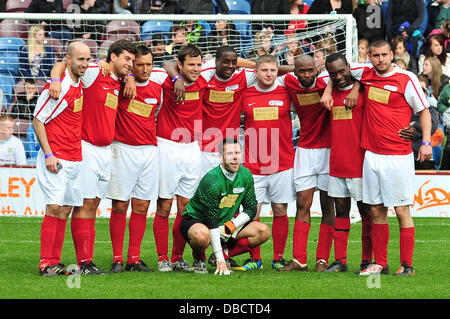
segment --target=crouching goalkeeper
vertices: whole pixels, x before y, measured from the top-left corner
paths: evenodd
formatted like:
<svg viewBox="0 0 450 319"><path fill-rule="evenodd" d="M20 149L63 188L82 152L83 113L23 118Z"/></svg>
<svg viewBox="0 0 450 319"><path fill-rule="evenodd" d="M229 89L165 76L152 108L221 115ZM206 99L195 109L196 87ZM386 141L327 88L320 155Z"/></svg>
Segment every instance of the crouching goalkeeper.
<svg viewBox="0 0 450 319"><path fill-rule="evenodd" d="M195 193L188 203L180 225L180 230L183 236L193 251L194 262L193 267L195 273L208 273L206 266L206 256L205 251L211 244L216 260L216 269L215 274L226 275L230 274L226 261L228 258L245 253L267 241L270 235L270 230L267 225L253 220L256 213L257 203L255 195L253 176L249 170L241 166L242 160L242 153L241 146L238 140L234 138L226 138L219 146L219 156L221 160L221 164L207 173L201 180ZM239 213L241 204L243 211Z"/></svg>

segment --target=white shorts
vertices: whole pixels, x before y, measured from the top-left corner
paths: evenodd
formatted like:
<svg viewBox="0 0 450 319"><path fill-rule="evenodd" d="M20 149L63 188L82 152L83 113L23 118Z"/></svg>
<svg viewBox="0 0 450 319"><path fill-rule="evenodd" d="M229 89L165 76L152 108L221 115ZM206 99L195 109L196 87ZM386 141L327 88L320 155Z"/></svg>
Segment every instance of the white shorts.
<svg viewBox="0 0 450 319"><path fill-rule="evenodd" d="M81 173L81 162L77 161L70 161L59 159L63 168L56 174L50 172L45 165L45 158L42 149L37 153L36 166L38 182L42 190L46 204L55 204L61 206L83 206L83 183Z"/></svg>
<svg viewBox="0 0 450 319"><path fill-rule="evenodd" d="M294 200L296 196L295 189L293 181L293 169L290 169L269 175L253 175L254 179L254 183L256 198L258 203L270 204L271 202L276 203L288 203Z"/></svg>
<svg viewBox="0 0 450 319"><path fill-rule="evenodd" d="M159 198L170 199L177 195L187 198L191 198L195 192L200 180L201 168L201 153L200 148L197 142L187 144L174 142L163 138L158 137L158 147L160 174L159 175Z"/></svg>
<svg viewBox="0 0 450 319"><path fill-rule="evenodd" d="M329 197L343 198L350 197L357 201L362 201L362 178L343 178L339 177L329 176L328 193Z"/></svg>
<svg viewBox="0 0 450 319"><path fill-rule="evenodd" d="M363 202L372 205L382 204L386 207L408 206L413 204L414 198L414 178L415 174L414 165L414 157L413 153L406 155L385 155L377 154L366 150L363 167Z"/></svg>
<svg viewBox="0 0 450 319"><path fill-rule="evenodd" d="M111 172L111 150L110 145L102 147L93 145L87 142L82 140L82 154L83 158L81 171L83 180L84 198L88 199L99 198L105 198L109 184Z"/></svg>
<svg viewBox="0 0 450 319"><path fill-rule="evenodd" d="M156 145L146 145L134 146L114 141L111 146L112 159L111 162L111 178L106 198L107 197L115 200L126 201L131 198L135 198L143 200L150 200L157 199L158 195L158 179L159 171L158 150Z"/></svg>
<svg viewBox="0 0 450 319"><path fill-rule="evenodd" d="M219 157L219 153L217 152L208 152L202 151L201 154L202 158L201 171L201 177L202 177L211 170L215 168L222 163Z"/></svg>
<svg viewBox="0 0 450 319"><path fill-rule="evenodd" d="M328 190L329 165L330 153L330 148L309 149L297 147L295 154L294 165L294 183L296 192L298 192L313 188L319 189L324 191Z"/></svg>

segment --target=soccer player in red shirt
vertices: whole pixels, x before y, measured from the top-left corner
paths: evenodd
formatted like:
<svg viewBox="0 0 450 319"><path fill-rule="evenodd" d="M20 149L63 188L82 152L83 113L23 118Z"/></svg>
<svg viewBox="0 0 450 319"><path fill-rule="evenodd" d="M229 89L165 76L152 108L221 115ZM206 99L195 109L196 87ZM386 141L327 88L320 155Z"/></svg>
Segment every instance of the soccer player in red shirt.
<svg viewBox="0 0 450 319"><path fill-rule="evenodd" d="M110 220L110 233L113 252L113 263L111 267L111 272L123 272L123 246L128 208L131 201L131 213L129 221L129 241L126 271L141 271L148 272L152 271L140 258L141 243L146 229L147 213L151 200L156 199L158 195L158 177L159 171L156 136L155 113L161 102L162 86L150 80L150 76L153 68L153 57L150 50L146 46L142 45L137 47L133 70L136 83L136 97L133 99L125 98L122 94L119 98L114 140L111 146L112 152L112 160L111 179L106 197L112 198L112 208Z"/></svg>
<svg viewBox="0 0 450 319"><path fill-rule="evenodd" d="M34 114L33 126L41 146L38 155L36 164L38 180L46 201L46 211L41 228L41 247L39 271L42 276L54 276L66 274L66 268L61 262L61 256L65 235L66 224L73 207L83 205L81 170L82 153L81 146L81 123L83 104L83 94L80 78L87 70L90 57L90 50L84 43L74 42L67 47L66 56L67 66L61 78L62 91L57 100L49 96L49 83L45 86L38 100Z"/></svg>
<svg viewBox="0 0 450 319"><path fill-rule="evenodd" d="M157 138L160 169L159 174L159 191L157 203L157 209L153 227L158 257L158 271L164 271L178 270L192 273L193 269L182 257L186 243L179 230L179 226L188 201L193 195L200 180L201 170L201 153L200 149L201 137L201 129L203 97L208 80L201 74L203 53L195 44L186 44L179 51L177 64L179 75L171 78L168 73L161 69L154 69L151 76L152 80L162 85L163 91L163 103L157 116L156 133ZM168 220L174 196L177 200L177 213L172 230L173 240L173 246L171 260L168 259L168 243L169 225ZM174 97L174 82L180 77L184 80L185 88L185 96L184 101L177 101Z"/></svg>
<svg viewBox="0 0 450 319"><path fill-rule="evenodd" d="M297 193L297 209L293 237L293 259L286 266L279 269L281 271L307 271L307 245L311 222L310 210L315 190L319 189L322 217L316 255L316 271L322 272L327 269L329 255L332 243L335 217L334 201L327 195L329 167L329 157L331 141L330 113L320 105L320 99L326 87L328 78L325 74L319 75L313 58L304 54L296 59L293 72L285 75L284 82L294 104L301 124L300 136L295 154L294 167L294 173L295 189ZM356 100L354 97L357 87L352 90L352 94L347 97L347 103Z"/></svg>
<svg viewBox="0 0 450 319"><path fill-rule="evenodd" d="M410 142L403 140L399 135L399 130L409 125L412 112L418 112L421 125L423 132L422 143L417 160L422 161L432 158L431 137L431 119L428 109L429 105L416 76L412 73L402 69L391 63L394 56L388 41L380 40L369 44L369 55L372 65L361 65L357 67L352 67L352 75L365 86L366 107L363 122L361 146L366 150L363 167L363 202L371 205L372 225L371 235L375 262L360 273L362 275L388 273L387 250L389 239L388 214L388 207L394 207L400 230L400 260L401 266L395 275L400 276L407 276L414 275L412 264L415 236L414 223L410 213L410 208L414 199L414 158Z"/></svg>
<svg viewBox="0 0 450 319"><path fill-rule="evenodd" d="M278 70L278 62L272 55L265 55L258 58L256 64L256 70L257 82L246 90L242 102L242 110L244 114L244 137L245 151L244 166L248 168L254 176L256 196L258 203L257 219L263 203L271 204L274 217L274 224L272 228L274 247L274 255L272 266L276 270L276 264L284 264L283 256L288 233L287 204L295 198L295 191L293 181L293 169L294 151L292 143L293 138L291 114L291 99L281 80L277 78ZM255 255L253 249L250 253L251 259L244 263L243 268L248 269L261 268L262 263L260 257Z"/></svg>
<svg viewBox="0 0 450 319"><path fill-rule="evenodd" d="M364 92L360 91L356 105L351 108L346 107L344 102L355 82L351 75L350 66L342 54L336 53L328 56L325 65L333 84L332 98L333 102L331 109L331 137L330 168L328 190L328 195L334 198L336 212L335 227L333 235L334 242L335 260L328 268L326 272L333 272L348 271L347 260L347 249L350 226L350 219L351 199L353 198L356 202L363 221L362 248L362 264L372 262L372 253L370 236L367 232L366 220L370 214L370 207L362 202L362 170L365 151L360 144L365 102Z"/></svg>
<svg viewBox="0 0 450 319"><path fill-rule="evenodd" d="M71 228L79 267L82 274L95 274L102 275L106 272L96 267L93 261L95 238L95 226L96 212L101 199L105 197L111 174L111 150L110 146L115 136L115 125L119 94L123 78L131 73L135 56L135 44L128 40L118 40L109 46L107 61L111 73L107 76L103 76L99 65L91 64L86 72L81 78L83 85L83 105L86 111L82 117L82 142L83 160L82 164L83 192L84 201L83 206L74 208L72 215ZM61 73L55 67L52 71L52 78L57 76Z"/></svg>

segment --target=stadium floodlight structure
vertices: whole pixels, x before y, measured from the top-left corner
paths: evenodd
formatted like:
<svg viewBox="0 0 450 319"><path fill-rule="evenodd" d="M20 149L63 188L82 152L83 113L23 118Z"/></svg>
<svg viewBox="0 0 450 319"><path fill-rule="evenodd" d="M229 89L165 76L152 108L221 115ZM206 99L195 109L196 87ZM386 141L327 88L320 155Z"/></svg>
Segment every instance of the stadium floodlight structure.
<svg viewBox="0 0 450 319"><path fill-rule="evenodd" d="M342 52L349 62L356 62L358 57L356 20L350 14L342 15L254 15L245 14L213 15L106 14L80 14L78 5L69 5L65 14L53 14L10 12L0 13L0 113L11 111L19 102L17 97L24 94L24 78L30 76L29 68L32 63L25 63L30 56L19 51L27 50L30 45L28 38L31 26L47 22L46 30L51 29L51 33L46 32L45 45L51 47L53 52L53 63L62 59L70 38L82 40L91 48L92 60L105 58L109 45L114 41L121 38L128 38L134 41L141 41L150 44L152 38L156 38L155 34L160 34L169 45L172 41L171 27L193 21L202 26L187 37L188 41L196 41L203 50L205 59L214 56L217 46L226 43L235 47L239 55L244 58L254 59L256 51L265 50L269 52L274 49L280 63L287 64L288 43L296 43L299 48L295 54L310 54L323 63L327 55L333 52ZM224 32L234 32L234 37L229 37L227 42L222 42L222 36L215 36L216 21L226 21ZM16 134L26 142L26 129L30 124L26 120L18 121ZM49 80L49 75L30 73L36 81L39 89ZM299 21L302 26L294 32L291 27ZM40 68L44 67L47 60L42 58ZM91 34L88 40L83 35ZM292 55L289 63L292 63Z"/></svg>

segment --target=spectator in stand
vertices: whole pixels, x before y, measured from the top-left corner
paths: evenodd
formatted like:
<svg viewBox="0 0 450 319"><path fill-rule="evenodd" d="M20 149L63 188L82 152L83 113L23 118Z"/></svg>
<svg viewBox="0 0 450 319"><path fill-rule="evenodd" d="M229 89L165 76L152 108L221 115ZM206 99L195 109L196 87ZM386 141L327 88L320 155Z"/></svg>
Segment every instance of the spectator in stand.
<svg viewBox="0 0 450 319"><path fill-rule="evenodd" d="M174 14L178 13L178 4L179 0L151 0L149 1L143 1L142 4L142 13L161 14Z"/></svg>
<svg viewBox="0 0 450 319"><path fill-rule="evenodd" d="M450 137L449 139L450 133L450 108L446 108L448 109L443 113L443 122L447 138L445 144L443 151L440 167L441 170L450 170Z"/></svg>
<svg viewBox="0 0 450 319"><path fill-rule="evenodd" d="M421 32L419 29L425 17L425 6L423 0L389 0L386 23L386 32L387 40L391 41L394 36L398 34L401 34L410 41L412 47L410 51L412 55L417 56L419 48L419 43Z"/></svg>
<svg viewBox="0 0 450 319"><path fill-rule="evenodd" d="M418 69L420 74L423 70L423 64L426 57L434 57L438 59L441 63L442 68L442 72L446 75L450 77L450 53L448 53L444 50L445 40L443 36L439 34L433 34L428 37L425 46L425 53L420 55L418 63Z"/></svg>
<svg viewBox="0 0 450 319"><path fill-rule="evenodd" d="M27 120L32 121L33 117L34 110L38 99L38 89L35 80L31 78L26 78L24 84L25 94L21 94L16 97L16 101L9 112L10 116L14 118L24 119Z"/></svg>
<svg viewBox="0 0 450 319"><path fill-rule="evenodd" d="M434 30L439 30L447 19L450 18L450 0L438 0L434 1L430 1L427 7L428 19L428 23L426 33L428 35Z"/></svg>
<svg viewBox="0 0 450 319"><path fill-rule="evenodd" d="M443 87L439 96L438 102L437 105L438 110L441 115L449 109L450 105L450 84L448 84Z"/></svg>
<svg viewBox="0 0 450 319"><path fill-rule="evenodd" d="M7 115L3 114L4 115L0 115L0 166L5 165L27 165L25 150L22 141L17 137L13 135L14 125L14 119Z"/></svg>
<svg viewBox="0 0 450 319"><path fill-rule="evenodd" d="M276 54L278 61L278 66L285 65L294 65L295 60L299 55L305 54L300 44L296 34L293 30L286 30L285 39L285 48L281 51Z"/></svg>
<svg viewBox="0 0 450 319"><path fill-rule="evenodd" d="M214 14L214 4L212 0L179 0L178 13L185 14ZM229 10L228 6L225 0L217 0L215 1L220 9L220 13L227 14Z"/></svg>
<svg viewBox="0 0 450 319"><path fill-rule="evenodd" d="M80 23L75 26L73 30L73 37L75 38L92 39L96 41L100 40L100 36L105 33L105 26L104 22L100 21L80 21ZM94 6L98 0L81 0L80 9L80 14L96 14L100 13L98 8Z"/></svg>
<svg viewBox="0 0 450 319"><path fill-rule="evenodd" d="M281 14L290 14L290 0L253 0L251 8L251 14L265 14L275 16ZM275 34L282 36L285 30L284 22L275 22L271 24L272 28ZM265 27L259 22L252 22L252 30L258 32L260 31Z"/></svg>
<svg viewBox="0 0 450 319"><path fill-rule="evenodd" d="M353 15L355 19L357 24L358 36L359 39L363 38L371 42L380 38L385 39L386 35L386 25L384 15L381 6L377 2L377 0L366 0L365 2L361 1L355 9Z"/></svg>
<svg viewBox="0 0 450 319"><path fill-rule="evenodd" d="M435 162L436 158L434 159L425 160L421 162L417 160L420 147L421 147L422 137L422 130L420 124L419 117L419 113L414 113L411 118L411 122L410 125L416 130L412 139L412 147L414 154L415 170L431 170L435 169ZM421 88L426 96L428 101L430 105L429 110L431 117L432 126L431 129L431 135L435 134L436 131L440 122L439 113L436 107L437 101L435 97L429 92L427 83L428 81L427 77L423 75L419 75L418 77ZM432 147L436 147L438 145L433 145L432 141Z"/></svg>
<svg viewBox="0 0 450 319"><path fill-rule="evenodd" d="M336 53L337 51L336 39L334 37L331 33L329 33L325 35L323 39L318 41L316 45L316 49L323 49L325 50L327 55L331 54L332 53Z"/></svg>
<svg viewBox="0 0 450 319"><path fill-rule="evenodd" d="M314 59L315 63L318 73L319 74L327 69L325 67L326 57L326 50L324 49L319 49L314 51Z"/></svg>
<svg viewBox="0 0 450 319"><path fill-rule="evenodd" d="M162 63L166 61L171 60L174 58L166 52L168 51L165 51L165 47L166 45L164 37L162 34L153 34L151 39L150 42L150 47L153 57L153 66L156 67L161 67Z"/></svg>
<svg viewBox="0 0 450 319"><path fill-rule="evenodd" d="M196 44L202 51L203 52L207 52L207 46L206 31L203 25L195 21L190 20L192 21L185 21L180 23L180 25L184 27L186 36L186 40L188 44L189 43ZM190 11L185 14L197 14L197 12Z"/></svg>
<svg viewBox="0 0 450 319"><path fill-rule="evenodd" d="M107 14L111 13L111 6L112 0L96 0L95 4L95 8L97 8L98 12L99 13L103 13ZM84 0L72 0L72 3L81 6Z"/></svg>
<svg viewBox="0 0 450 319"><path fill-rule="evenodd" d="M360 38L358 41L358 63L366 63L370 62L369 59L368 55L369 51L369 42L368 40L364 38Z"/></svg>
<svg viewBox="0 0 450 319"><path fill-rule="evenodd" d="M62 0L32 0L29 6L25 11L25 13L64 13L63 2ZM47 21L39 21L45 27L49 37L54 38L60 40L64 42L68 40L72 39L72 35L65 24L63 20L51 20Z"/></svg>
<svg viewBox="0 0 450 319"><path fill-rule="evenodd" d="M208 36L208 52L215 53L217 49L222 46L230 46L234 48L236 52L240 52L240 34L236 30L236 26L232 22L221 20L217 20L215 23L215 27Z"/></svg>
<svg viewBox="0 0 450 319"><path fill-rule="evenodd" d="M444 42L444 46L447 53L450 53L450 45L448 45L450 42L450 18L446 20L445 20L443 24L441 25L440 29L435 29L430 32L428 36L430 36L434 34L439 34L443 36L445 40Z"/></svg>
<svg viewBox="0 0 450 319"><path fill-rule="evenodd" d="M165 52L174 59L176 58L179 47L187 43L186 33L184 27L179 25L173 25L170 30L171 39L171 43L166 46L165 47Z"/></svg>
<svg viewBox="0 0 450 319"><path fill-rule="evenodd" d="M19 54L19 72L23 78L41 78L45 79L50 76L50 72L55 60L53 49L49 46L44 45L45 33L44 27L41 25L30 26L27 44L24 46Z"/></svg>
<svg viewBox="0 0 450 319"><path fill-rule="evenodd" d="M443 74L440 62L437 58L433 57L427 57L424 61L423 66L423 70L421 74L427 78L427 87L431 88L431 92L434 97L438 99L442 90L445 85L449 84L449 78L447 75Z"/></svg>
<svg viewBox="0 0 450 319"><path fill-rule="evenodd" d="M247 58L249 60L255 61L258 57L267 54L274 54L274 53L271 46L271 37L269 33L265 31L261 31L257 33L256 33L253 44L253 46L252 50L248 53Z"/></svg>
<svg viewBox="0 0 450 319"><path fill-rule="evenodd" d="M113 0L113 13L122 14L138 14L140 13L139 8L139 4L137 0Z"/></svg>
<svg viewBox="0 0 450 319"><path fill-rule="evenodd" d="M309 5L303 2L305 1L301 0L289 0L290 4L290 14L305 14L307 13L309 9ZM307 25L307 21L291 21L288 27L288 29L295 30L293 31L297 32L300 30L305 29Z"/></svg>
<svg viewBox="0 0 450 319"><path fill-rule="evenodd" d="M407 67L406 69L412 72L417 75L418 73L418 66L417 59L413 56L409 54L406 48L406 39L401 35L397 35L395 36L394 36L391 42L393 53L394 51L394 60L396 59L400 59L404 61Z"/></svg>

